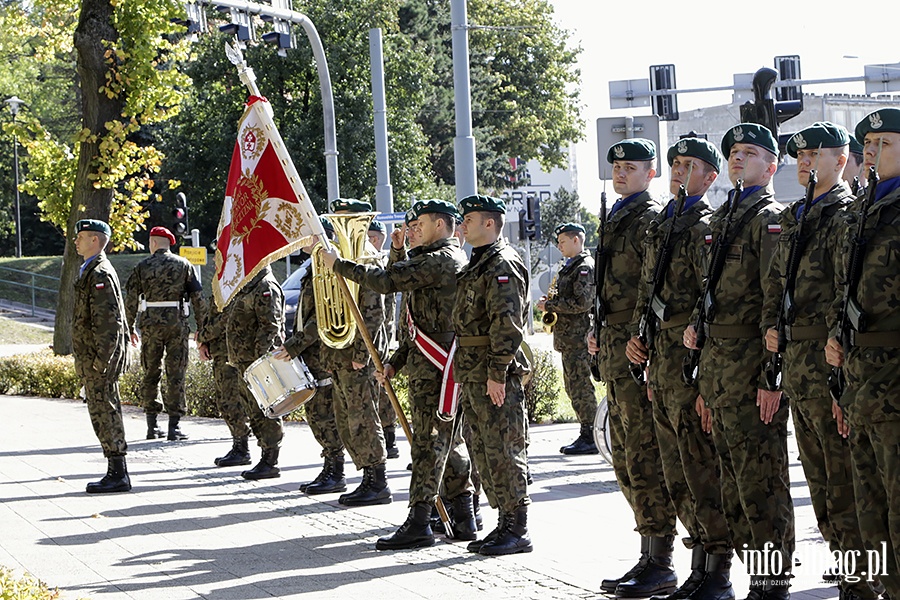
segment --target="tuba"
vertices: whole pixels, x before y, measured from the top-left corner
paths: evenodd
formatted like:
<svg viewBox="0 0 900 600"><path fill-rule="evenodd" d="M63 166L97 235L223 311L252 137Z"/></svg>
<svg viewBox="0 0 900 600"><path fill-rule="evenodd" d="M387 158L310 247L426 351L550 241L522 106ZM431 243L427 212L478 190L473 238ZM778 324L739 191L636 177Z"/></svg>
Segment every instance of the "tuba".
<svg viewBox="0 0 900 600"><path fill-rule="evenodd" d="M335 273L326 267L321 257L323 247L320 241L312 250L313 291L315 300L318 333L322 342L332 348L339 349L346 348L354 341L357 330L356 321L342 293ZM332 242L341 258L354 261L367 254L366 247L368 243L367 233L369 224L376 213L330 214L325 216L334 225L336 239ZM358 300L359 284L346 279L347 285L354 300Z"/></svg>

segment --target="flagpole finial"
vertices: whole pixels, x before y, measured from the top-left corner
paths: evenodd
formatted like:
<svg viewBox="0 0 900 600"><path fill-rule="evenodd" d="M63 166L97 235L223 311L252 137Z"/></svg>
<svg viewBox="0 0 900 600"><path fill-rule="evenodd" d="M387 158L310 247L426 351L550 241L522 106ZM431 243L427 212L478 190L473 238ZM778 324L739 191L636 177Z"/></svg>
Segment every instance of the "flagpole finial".
<svg viewBox="0 0 900 600"><path fill-rule="evenodd" d="M227 57L231 63L238 67L239 75L242 82L246 85L253 96L261 96L260 92L255 83L256 79L253 69L247 65L237 39L230 44L226 41L225 48L225 52Z"/></svg>

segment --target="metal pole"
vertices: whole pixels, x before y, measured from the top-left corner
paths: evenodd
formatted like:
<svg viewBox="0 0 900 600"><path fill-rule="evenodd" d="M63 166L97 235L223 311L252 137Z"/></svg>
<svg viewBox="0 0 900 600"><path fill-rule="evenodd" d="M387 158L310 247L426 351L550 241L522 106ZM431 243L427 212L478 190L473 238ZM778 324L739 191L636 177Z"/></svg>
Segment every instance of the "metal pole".
<svg viewBox="0 0 900 600"><path fill-rule="evenodd" d="M454 159L457 201L461 200L467 196L477 193L475 141L472 132L469 65L467 10L466 0L451 0L452 53L453 57L456 126L456 136L454 140Z"/></svg>
<svg viewBox="0 0 900 600"><path fill-rule="evenodd" d="M380 28L369 29L369 41L373 106L375 151L376 155L376 186L375 190L376 210L383 213L392 213L394 209L389 167L387 116L385 92L382 32Z"/></svg>
<svg viewBox="0 0 900 600"><path fill-rule="evenodd" d="M14 166L15 176L14 217L16 232L16 257L19 258L22 256L22 247L21 228L20 205L19 178L19 163L17 147L17 135L14 133Z"/></svg>
<svg viewBox="0 0 900 600"><path fill-rule="evenodd" d="M199 229L191 229L191 244L195 249L200 247ZM201 274L201 269L200 265L192 265L195 272L195 275L198 281L202 283Z"/></svg>
<svg viewBox="0 0 900 600"><path fill-rule="evenodd" d="M535 335L533 312L533 296L531 293L531 285L529 285L529 292L527 300L528 304L528 317L526 326L529 335ZM529 279L529 283L531 283L532 277L531 243L531 239L526 236L525 241L525 264Z"/></svg>

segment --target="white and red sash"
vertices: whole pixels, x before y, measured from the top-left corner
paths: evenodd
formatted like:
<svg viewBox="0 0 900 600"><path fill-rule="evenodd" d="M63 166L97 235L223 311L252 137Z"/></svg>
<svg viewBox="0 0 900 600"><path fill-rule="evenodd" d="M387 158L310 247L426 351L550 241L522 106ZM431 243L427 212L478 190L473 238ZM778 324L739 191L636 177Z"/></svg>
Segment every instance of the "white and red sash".
<svg viewBox="0 0 900 600"><path fill-rule="evenodd" d="M453 371L453 358L457 345L455 337L448 352L444 348L416 326L413 320L410 308L407 304L406 310L408 327L410 337L420 351L436 368L442 372L442 381L437 415L440 420L449 421L454 419L458 407L459 395L459 384L455 381Z"/></svg>

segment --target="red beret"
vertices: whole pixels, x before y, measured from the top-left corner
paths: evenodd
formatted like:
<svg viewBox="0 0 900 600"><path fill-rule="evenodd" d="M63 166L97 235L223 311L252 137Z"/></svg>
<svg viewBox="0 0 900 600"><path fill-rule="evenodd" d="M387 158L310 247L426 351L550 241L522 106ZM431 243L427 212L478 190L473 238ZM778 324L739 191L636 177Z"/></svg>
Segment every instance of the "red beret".
<svg viewBox="0 0 900 600"><path fill-rule="evenodd" d="M168 238L171 245L175 245L176 239L172 232L164 227L159 226L153 227L150 231L150 237L163 237Z"/></svg>

